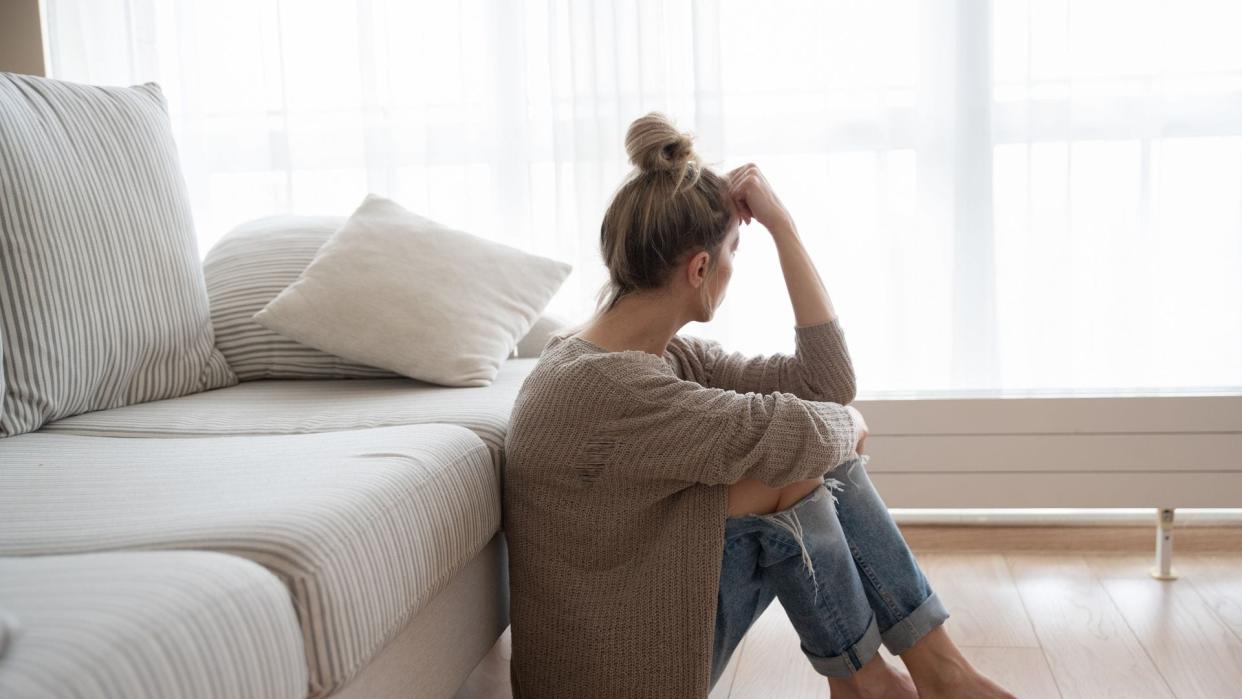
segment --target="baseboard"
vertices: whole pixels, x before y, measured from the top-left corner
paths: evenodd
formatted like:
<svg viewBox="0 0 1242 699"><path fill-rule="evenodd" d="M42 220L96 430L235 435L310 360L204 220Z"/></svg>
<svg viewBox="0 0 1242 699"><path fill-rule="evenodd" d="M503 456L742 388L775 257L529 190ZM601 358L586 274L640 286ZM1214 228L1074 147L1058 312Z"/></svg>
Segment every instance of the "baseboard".
<svg viewBox="0 0 1242 699"><path fill-rule="evenodd" d="M1155 550L1156 526L995 526L907 524L899 526L911 549L917 552L1093 552L1148 553ZM1242 553L1242 526L1197 526L1174 528L1174 550L1178 553Z"/></svg>

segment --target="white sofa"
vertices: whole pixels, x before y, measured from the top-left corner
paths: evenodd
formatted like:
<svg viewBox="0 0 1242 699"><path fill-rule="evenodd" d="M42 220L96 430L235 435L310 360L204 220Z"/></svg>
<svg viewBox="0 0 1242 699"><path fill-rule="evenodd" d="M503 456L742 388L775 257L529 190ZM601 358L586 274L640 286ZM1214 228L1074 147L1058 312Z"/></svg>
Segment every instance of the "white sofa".
<svg viewBox="0 0 1242 699"><path fill-rule="evenodd" d="M278 660L294 641L308 681L295 696L329 696L352 681L386 689L357 696L449 697L508 625L507 565L500 523L500 477L504 429L515 392L535 359L508 360L494 385L484 388L443 388L404 379L251 382L185 397L90 413L53 423L37 432L0 441L0 589L32 587L31 605L81 602L52 582L74 574L74 553L107 558L109 551L185 550L229 554L203 559L223 570L244 558L265 567L269 584L283 583L284 598L269 597L301 634L280 644L255 642L251 651ZM195 665L238 642L229 624L183 636L187 646L178 650L152 648ZM77 679L94 687L90 660L59 651L43 678L54 686ZM24 636L19 633L0 660L0 690L22 665ZM187 577L168 581L170 595L212 597L216 589ZM0 594L0 606L27 627L23 596ZM22 567L20 556L45 556L64 561L66 569ZM391 644L396 655L370 673L367 666ZM210 684L180 696L218 696ZM108 696L171 696L163 693L141 694L132 688ZM259 684L239 696L271 696ZM85 647L81 650L106 665L107 655ZM100 696L87 690L47 696ZM121 586L116 604L130 593Z"/></svg>
<svg viewBox="0 0 1242 699"><path fill-rule="evenodd" d="M451 697L508 625L507 560L499 508L504 439L513 400L556 320L545 317L524 338L490 387L451 388L400 378L247 381L181 396L62 416L32 431L0 438L0 697ZM23 198L25 183L3 180L16 137L39 144L38 126L9 120L0 132L0 185L7 187L0 225L59 215ZM0 74L0 117L6 100L29 100L43 110L44 91L72 106L75 87L60 96L56 82ZM26 338L0 317L6 361L20 355ZM74 368L50 361L47 381L73 383ZM0 302L19 276L0 261ZM93 223L82 206L73 225L89 233ZM96 361L111 361L110 348Z"/></svg>

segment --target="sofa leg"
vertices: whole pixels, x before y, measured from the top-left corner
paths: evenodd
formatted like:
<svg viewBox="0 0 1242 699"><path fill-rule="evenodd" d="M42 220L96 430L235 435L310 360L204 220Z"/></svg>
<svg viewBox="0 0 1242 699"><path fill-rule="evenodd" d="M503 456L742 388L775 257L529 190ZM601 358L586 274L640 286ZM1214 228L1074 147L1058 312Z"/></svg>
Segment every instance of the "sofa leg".
<svg viewBox="0 0 1242 699"><path fill-rule="evenodd" d="M1160 508L1157 512L1156 546L1155 553L1155 567L1150 571L1153 577L1160 580L1177 580L1177 574L1172 570L1174 508Z"/></svg>

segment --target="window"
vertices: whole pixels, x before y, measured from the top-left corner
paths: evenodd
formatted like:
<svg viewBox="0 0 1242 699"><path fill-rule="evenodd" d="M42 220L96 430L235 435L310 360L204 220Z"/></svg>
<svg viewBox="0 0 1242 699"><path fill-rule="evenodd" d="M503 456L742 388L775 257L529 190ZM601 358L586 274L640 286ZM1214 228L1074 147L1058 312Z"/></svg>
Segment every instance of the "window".
<svg viewBox="0 0 1242 699"><path fill-rule="evenodd" d="M699 151L719 168L758 162L790 209L843 318L864 395L990 392L1114 393L1237 390L1242 384L1242 44L1236 40L1242 7L1231 1L906 0L837 2L579 2L221 1L45 0L52 76L101 83L161 82L169 99L203 249L245 219L281 212L347 214L372 190L453 226L572 262L576 269L549 310L572 318L588 313L604 274L596 247L602 210L626 171L623 135L630 120L650 110L663 110L696 135ZM793 319L771 241L752 225L718 319L684 329L748 353L791 350Z"/></svg>

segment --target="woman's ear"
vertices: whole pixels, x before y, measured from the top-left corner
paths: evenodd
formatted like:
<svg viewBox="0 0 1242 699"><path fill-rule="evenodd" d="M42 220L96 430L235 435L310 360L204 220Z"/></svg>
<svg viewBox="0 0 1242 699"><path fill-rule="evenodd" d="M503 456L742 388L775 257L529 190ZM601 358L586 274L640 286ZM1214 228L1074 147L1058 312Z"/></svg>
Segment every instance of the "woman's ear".
<svg viewBox="0 0 1242 699"><path fill-rule="evenodd" d="M710 254L706 249L693 255L690 259L687 269L688 281L693 288L700 288L706 280L706 276L710 259Z"/></svg>

